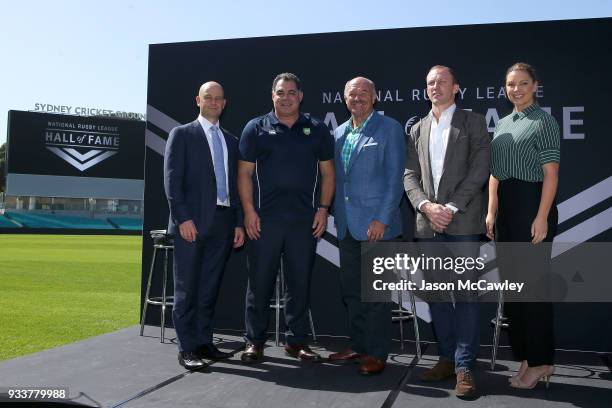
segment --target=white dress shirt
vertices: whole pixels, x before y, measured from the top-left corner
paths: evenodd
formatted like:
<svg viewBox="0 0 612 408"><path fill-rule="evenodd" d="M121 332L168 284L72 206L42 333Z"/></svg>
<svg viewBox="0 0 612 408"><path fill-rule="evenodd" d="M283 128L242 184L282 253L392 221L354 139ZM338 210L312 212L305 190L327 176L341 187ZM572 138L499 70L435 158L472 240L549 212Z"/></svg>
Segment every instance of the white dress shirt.
<svg viewBox="0 0 612 408"><path fill-rule="evenodd" d="M451 125L451 121L457 105L453 104L441 113L439 120L436 121L435 117L431 112L432 118L429 137L430 164L436 198L437 197L438 189L443 170L444 163ZM455 213L458 209L451 205L445 205ZM419 211L424 203L430 202L429 200L423 200L418 206Z"/></svg>
<svg viewBox="0 0 612 408"><path fill-rule="evenodd" d="M229 183L228 152L227 147L223 133L220 127L220 123L213 124L201 115L199 115L198 120L204 131L210 150L211 155L211 159L213 163L213 169L214 167L214 159L211 126L218 126L222 147L223 149L224 165L226 176L226 190L228 193L227 199L225 201L221 201L217 197L217 205L230 206L229 197Z"/></svg>
<svg viewBox="0 0 612 408"><path fill-rule="evenodd" d="M441 113L439 120L432 119L429 138L429 145L431 169L433 180L435 194L437 198L439 184L441 179L451 124L451 120L456 108L455 103Z"/></svg>

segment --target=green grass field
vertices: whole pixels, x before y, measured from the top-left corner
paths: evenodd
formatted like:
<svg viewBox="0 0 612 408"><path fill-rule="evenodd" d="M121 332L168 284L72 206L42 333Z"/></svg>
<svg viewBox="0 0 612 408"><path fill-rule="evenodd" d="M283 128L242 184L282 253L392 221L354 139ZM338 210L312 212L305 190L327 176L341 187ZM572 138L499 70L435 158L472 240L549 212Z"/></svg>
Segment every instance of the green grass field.
<svg viewBox="0 0 612 408"><path fill-rule="evenodd" d="M33 235L29 234L17 235L0 234L0 361L61 345L122 328L138 323L139 315L141 268L141 236Z"/></svg>

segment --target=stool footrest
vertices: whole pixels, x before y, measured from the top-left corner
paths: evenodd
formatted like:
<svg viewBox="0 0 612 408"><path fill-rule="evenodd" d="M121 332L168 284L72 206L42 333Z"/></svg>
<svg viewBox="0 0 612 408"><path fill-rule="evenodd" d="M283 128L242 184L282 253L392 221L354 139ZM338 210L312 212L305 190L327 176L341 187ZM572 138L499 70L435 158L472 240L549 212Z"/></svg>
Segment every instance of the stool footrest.
<svg viewBox="0 0 612 408"><path fill-rule="evenodd" d="M396 316L392 317L392 321L400 321L411 320L415 317L411 315L408 316Z"/></svg>
<svg viewBox="0 0 612 408"><path fill-rule="evenodd" d="M162 297L152 297L148 299L147 298L146 303L153 305L161 306L163 304ZM165 301L166 306L171 305L173 305L174 296L169 296L167 297L166 298L166 303Z"/></svg>
<svg viewBox="0 0 612 408"><path fill-rule="evenodd" d="M500 328L505 330L509 328L509 323L507 322L507 318L503 317L500 320ZM495 327L496 323L496 319L495 317L491 319L490 324L493 327Z"/></svg>

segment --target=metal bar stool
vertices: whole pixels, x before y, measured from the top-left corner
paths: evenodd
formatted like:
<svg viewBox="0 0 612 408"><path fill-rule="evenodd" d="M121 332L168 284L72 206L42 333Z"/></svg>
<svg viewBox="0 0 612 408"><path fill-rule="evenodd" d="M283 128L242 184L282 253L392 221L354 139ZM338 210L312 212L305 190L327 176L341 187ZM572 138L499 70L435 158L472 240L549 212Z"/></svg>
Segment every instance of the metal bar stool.
<svg viewBox="0 0 612 408"><path fill-rule="evenodd" d="M404 348L404 335L403 322L406 320L413 320L417 356L420 360L421 356L420 337L419 333L418 320L416 313L416 304L414 294L409 290L409 299L412 312L408 311L403 308L402 291L398 289L397 293L398 299L398 308L393 310L392 311L392 322L399 321L400 337L400 347L403 352Z"/></svg>
<svg viewBox="0 0 612 408"><path fill-rule="evenodd" d="M280 311L285 308L285 292L286 288L285 284L283 266L283 260L281 256L279 272L277 275L275 287L275 293L274 297L271 301L270 308L275 309L275 345L280 346ZM308 315L313 341L315 344L317 340L313 321L311 311L312 310L308 309Z"/></svg>
<svg viewBox="0 0 612 408"><path fill-rule="evenodd" d="M161 306L161 327L160 342L164 344L165 336L165 318L166 306L173 306L174 296L166 296L168 262L169 252L174 250L174 246L173 237L168 234L166 230L151 230L150 235L153 240L153 254L148 277L146 293L143 304L143 308L141 320L140 336L143 336L144 326L148 305ZM150 297L150 293L154 269L158 250L164 250L164 257L162 273L162 291L161 296Z"/></svg>
<svg viewBox="0 0 612 408"><path fill-rule="evenodd" d="M503 292L501 289L498 294L498 303L496 315L492 320L491 323L494 327L494 333L492 353L491 364L491 370L494 371L495 367L500 334L500 329L508 329L509 325L507 318L503 316L503 311L504 303Z"/></svg>

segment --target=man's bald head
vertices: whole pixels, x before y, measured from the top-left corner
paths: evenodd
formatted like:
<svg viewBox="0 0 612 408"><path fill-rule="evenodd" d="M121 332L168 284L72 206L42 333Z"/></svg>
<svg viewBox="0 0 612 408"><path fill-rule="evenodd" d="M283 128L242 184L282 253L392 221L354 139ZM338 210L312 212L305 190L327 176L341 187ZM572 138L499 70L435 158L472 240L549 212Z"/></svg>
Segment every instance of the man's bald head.
<svg viewBox="0 0 612 408"><path fill-rule="evenodd" d="M217 82L213 81L209 81L204 83L200 86L199 93L197 93L201 96L207 90L213 88L218 88L220 89L222 94L224 93L223 87Z"/></svg>
<svg viewBox="0 0 612 408"><path fill-rule="evenodd" d="M366 119L370 115L373 110L374 103L376 102L376 91L374 82L367 78L363 77L356 77L346 83L344 92L345 100L348 109L351 113L353 119L354 125L358 125Z"/></svg>
<svg viewBox="0 0 612 408"><path fill-rule="evenodd" d="M197 105L200 109L200 114L209 121L214 124L217 123L225 106L226 100L225 100L223 87L218 83L214 81L210 81L202 84L199 90L198 96L196 96L196 101Z"/></svg>
<svg viewBox="0 0 612 408"><path fill-rule="evenodd" d="M369 88L370 92L374 94L376 94L375 85L373 81L367 78L363 77L355 77L347 82L345 86L344 92L345 96L346 97L348 89L351 87L357 86L361 87L365 87Z"/></svg>

